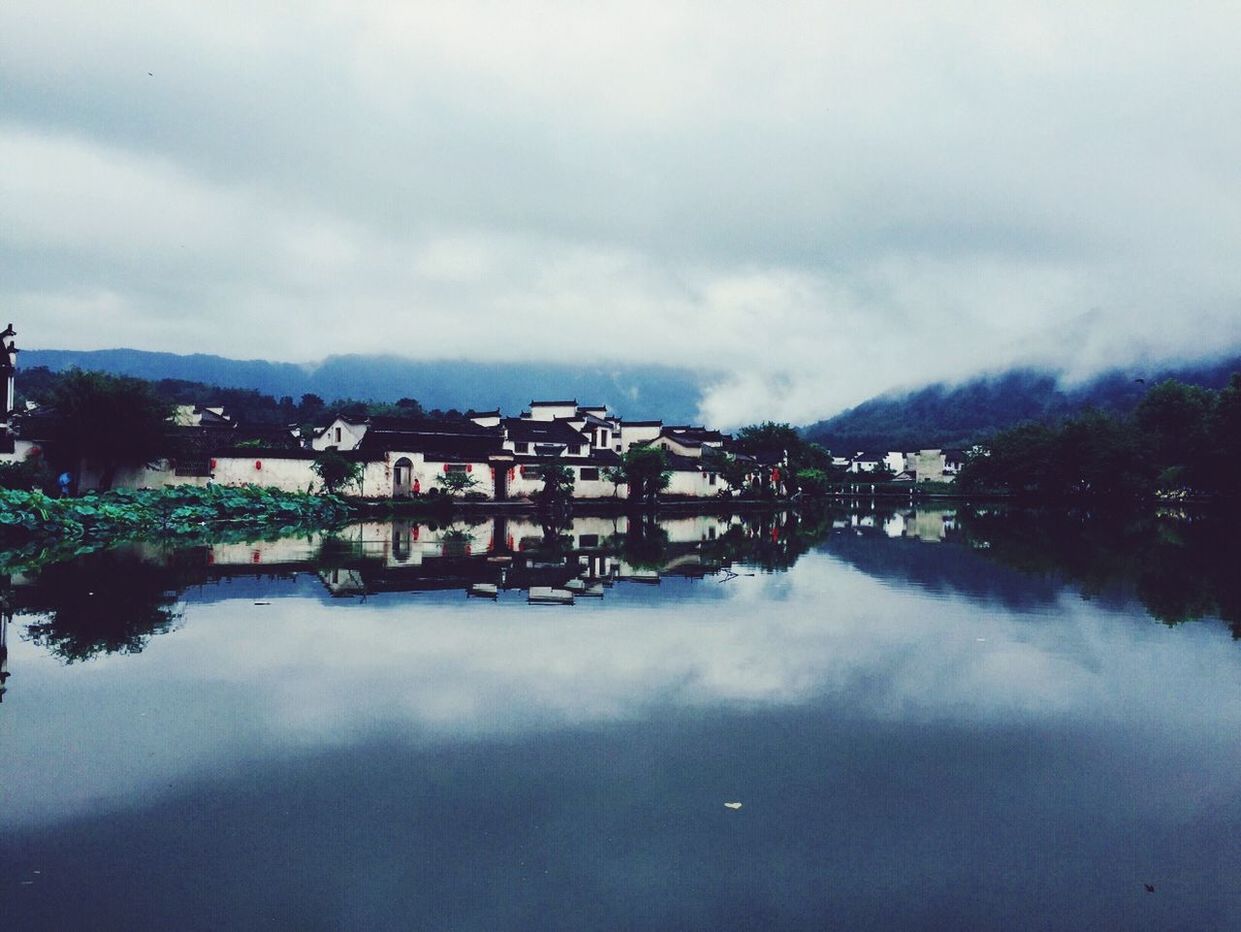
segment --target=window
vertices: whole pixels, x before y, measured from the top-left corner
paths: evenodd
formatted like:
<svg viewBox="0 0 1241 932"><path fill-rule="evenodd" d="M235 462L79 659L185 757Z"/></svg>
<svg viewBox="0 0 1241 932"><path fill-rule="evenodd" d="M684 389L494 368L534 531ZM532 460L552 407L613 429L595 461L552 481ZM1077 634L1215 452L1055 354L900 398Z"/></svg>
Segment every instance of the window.
<svg viewBox="0 0 1241 932"><path fill-rule="evenodd" d="M515 452L522 453L530 453L530 442L515 442Z"/></svg>
<svg viewBox="0 0 1241 932"><path fill-rule="evenodd" d="M335 442L340 443L342 439L342 430L340 427L336 427L334 432Z"/></svg>
<svg viewBox="0 0 1241 932"><path fill-rule="evenodd" d="M714 486L717 484L717 473L708 473L708 481L709 485Z"/></svg>
<svg viewBox="0 0 1241 932"><path fill-rule="evenodd" d="M574 447L574 452L578 455L584 455L587 449L585 445L579 445Z"/></svg>
<svg viewBox="0 0 1241 932"><path fill-rule="evenodd" d="M521 469L521 477L528 479L538 479L542 478L542 471L540 467L536 466L523 466Z"/></svg>
<svg viewBox="0 0 1241 932"><path fill-rule="evenodd" d="M582 467L580 470L580 479L584 481L598 481L600 477L600 470L596 467Z"/></svg>
<svg viewBox="0 0 1241 932"><path fill-rule="evenodd" d="M444 472L449 473L463 473L472 471L471 467L466 464L444 464Z"/></svg>
<svg viewBox="0 0 1241 932"><path fill-rule="evenodd" d="M587 535L581 535L579 539L579 546L583 548L593 548L599 546L599 535L595 534L589 534Z"/></svg>

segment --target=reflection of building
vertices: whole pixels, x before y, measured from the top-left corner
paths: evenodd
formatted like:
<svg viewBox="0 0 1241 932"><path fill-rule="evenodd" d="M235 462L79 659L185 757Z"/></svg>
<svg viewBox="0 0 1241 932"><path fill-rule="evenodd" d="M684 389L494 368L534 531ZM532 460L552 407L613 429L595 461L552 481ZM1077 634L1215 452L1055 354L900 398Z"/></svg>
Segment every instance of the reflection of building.
<svg viewBox="0 0 1241 932"><path fill-rule="evenodd" d="M657 582L663 575L700 576L720 569L720 556L704 551L720 540L739 519L697 515L673 519L639 529L631 528L627 517L583 516L562 527L543 525L530 516L492 518L474 523L424 524L408 521L357 524L322 542L315 569L331 594L345 596L384 592L456 589L466 590L494 587L497 592L543 587L584 591L610 586L616 581Z"/></svg>
<svg viewBox="0 0 1241 932"><path fill-rule="evenodd" d="M8 649L7 642L9 625L12 614L12 609L7 597L3 597L3 603L0 607L0 702L4 701L3 697L7 689L7 681L10 675L8 668Z"/></svg>

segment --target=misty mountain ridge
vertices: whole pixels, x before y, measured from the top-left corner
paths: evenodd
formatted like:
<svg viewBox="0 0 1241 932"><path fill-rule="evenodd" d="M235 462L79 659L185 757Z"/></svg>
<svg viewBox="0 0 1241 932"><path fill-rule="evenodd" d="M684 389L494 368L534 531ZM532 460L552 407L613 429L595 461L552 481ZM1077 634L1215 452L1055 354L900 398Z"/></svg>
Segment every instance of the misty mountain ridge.
<svg viewBox="0 0 1241 932"><path fill-rule="evenodd" d="M335 355L310 364L235 359L205 354L179 354L121 348L91 351L23 350L18 361L22 368L46 367L55 373L75 367L152 380L176 379L230 388L252 389L278 398L313 393L329 401L345 398L386 402L413 397L426 408L490 410L499 407L508 414L524 410L533 399L574 399L584 404L603 404L630 419L656 419L682 424L696 419L706 385L721 377L718 372L653 365L480 362L461 360L418 360L386 355Z"/></svg>
<svg viewBox="0 0 1241 932"><path fill-rule="evenodd" d="M884 394L804 429L805 436L839 453L876 450L910 450L924 448L964 448L981 441L995 431L1026 421L1053 421L1092 407L1119 414L1133 410L1150 387L1168 378L1216 390L1226 385L1232 373L1241 371L1241 355L1207 362L1132 367L1112 370L1086 380L1067 383L1062 374L1042 369L1019 368L958 383L938 383L912 392Z"/></svg>

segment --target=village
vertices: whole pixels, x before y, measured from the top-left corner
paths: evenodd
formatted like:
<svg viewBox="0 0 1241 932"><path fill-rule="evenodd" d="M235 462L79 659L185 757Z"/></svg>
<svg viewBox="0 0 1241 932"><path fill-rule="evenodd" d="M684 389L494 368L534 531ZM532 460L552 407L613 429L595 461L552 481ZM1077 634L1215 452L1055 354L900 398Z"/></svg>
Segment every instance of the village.
<svg viewBox="0 0 1241 932"><path fill-rule="evenodd" d="M602 404L582 404L575 400L535 400L513 417L497 409L443 417L337 416L308 430L295 424L283 429L248 425L219 404L176 405L167 423L169 454L107 470L86 458L67 464L56 443L63 438L56 409L29 403L15 410L16 346L3 345L4 422L0 438L0 463L25 463L43 458L62 471L62 492L83 492L101 488L157 489L172 486L260 486L288 492L340 491L353 497L375 500L400 500L444 496L466 500L501 502L532 500L545 491L549 472L570 487L572 499L617 501L654 495L667 501L746 498L777 499L796 495L800 487L789 449L739 444L735 436L705 426L625 419ZM935 450L862 452L830 456L831 472L844 482L952 483L965 460L962 451ZM632 466L641 450L654 457L656 480L643 486ZM339 484L324 478L324 459L345 463Z"/></svg>

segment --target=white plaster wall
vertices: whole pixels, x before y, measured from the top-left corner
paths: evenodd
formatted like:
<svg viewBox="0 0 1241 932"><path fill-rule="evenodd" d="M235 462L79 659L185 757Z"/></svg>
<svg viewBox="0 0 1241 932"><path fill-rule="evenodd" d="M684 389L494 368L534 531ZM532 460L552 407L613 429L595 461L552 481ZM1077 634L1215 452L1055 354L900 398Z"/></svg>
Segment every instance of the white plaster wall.
<svg viewBox="0 0 1241 932"><path fill-rule="evenodd" d="M944 481L944 466L946 459L941 450L935 449L919 450L915 457L915 468L917 481Z"/></svg>
<svg viewBox="0 0 1241 932"><path fill-rule="evenodd" d="M422 492L425 493L435 488L444 488L435 478L444 475L445 460L424 460L419 453L419 459L414 461L414 473L420 481ZM483 494L490 498L494 498L495 490L495 480L489 462L472 462L464 460L450 460L446 463L463 464L471 467L468 474L476 480L477 485L472 491ZM393 454L392 463L398 458L397 454Z"/></svg>
<svg viewBox="0 0 1241 932"><path fill-rule="evenodd" d="M620 428L620 443L622 448L621 452L627 452L636 443L655 440L662 430L662 425L642 426L631 426L622 422Z"/></svg>
<svg viewBox="0 0 1241 932"><path fill-rule="evenodd" d="M349 451L356 448L366 433L367 425L352 425L338 418L319 436L312 438L311 445L317 452L333 447L341 451ZM335 432L338 427L341 431L341 439L338 443L335 439Z"/></svg>
<svg viewBox="0 0 1241 932"><path fill-rule="evenodd" d="M577 415L577 405L544 406L532 406L530 410L531 420L542 421L550 421L560 418L571 418Z"/></svg>
<svg viewBox="0 0 1241 932"><path fill-rule="evenodd" d="M18 463L23 462L30 457L32 451L41 450L37 444L28 440L15 439L14 444L15 448L13 453L0 453L0 462L7 463Z"/></svg>
<svg viewBox="0 0 1241 932"><path fill-rule="evenodd" d="M676 470L671 473L670 483L661 494L699 497L704 498L713 497L722 491L731 489L722 476L717 476L715 485L710 484L708 475L698 471Z"/></svg>

